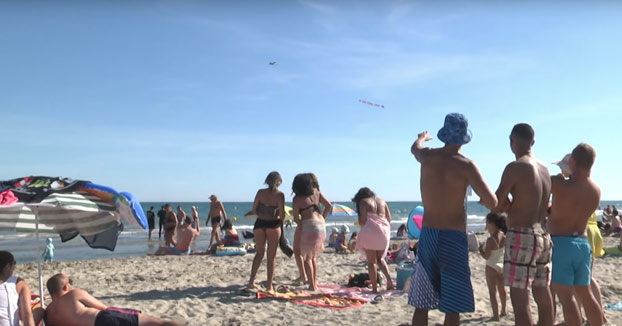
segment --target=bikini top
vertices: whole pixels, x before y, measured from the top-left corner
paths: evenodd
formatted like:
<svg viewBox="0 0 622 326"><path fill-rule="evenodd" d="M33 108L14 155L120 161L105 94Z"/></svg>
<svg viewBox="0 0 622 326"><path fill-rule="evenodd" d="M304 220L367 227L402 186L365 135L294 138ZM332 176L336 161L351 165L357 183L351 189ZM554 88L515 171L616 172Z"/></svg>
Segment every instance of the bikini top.
<svg viewBox="0 0 622 326"><path fill-rule="evenodd" d="M262 203L258 203L258 205L256 211L259 214L263 214L267 215L276 216L276 215L278 208L277 206L267 205Z"/></svg>
<svg viewBox="0 0 622 326"><path fill-rule="evenodd" d="M308 206L303 208L299 209L299 213L302 214L302 211L306 210L310 208L313 208L313 211L319 213L321 213L321 211L318 204L312 204Z"/></svg>

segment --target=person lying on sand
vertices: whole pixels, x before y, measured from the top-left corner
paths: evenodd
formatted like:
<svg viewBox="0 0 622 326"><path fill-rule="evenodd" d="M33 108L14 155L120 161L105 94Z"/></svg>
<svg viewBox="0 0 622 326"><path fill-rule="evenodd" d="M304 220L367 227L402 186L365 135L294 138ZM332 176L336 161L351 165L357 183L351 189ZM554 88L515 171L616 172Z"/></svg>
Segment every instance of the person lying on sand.
<svg viewBox="0 0 622 326"><path fill-rule="evenodd" d="M193 220L191 216L186 216L183 222L182 227L178 231L177 243L176 243L175 247L160 247L153 255L185 255L189 254L191 250L190 246L192 242L200 233L199 229L198 224L195 224L195 228L192 228Z"/></svg>
<svg viewBox="0 0 622 326"><path fill-rule="evenodd" d="M83 290L72 288L72 280L64 274L56 274L47 281L47 288L53 300L47 308L44 320L47 326L65 325L80 326L97 326L112 325L135 326L159 325L166 326L178 326L178 323L144 314L136 310L122 309L109 307Z"/></svg>

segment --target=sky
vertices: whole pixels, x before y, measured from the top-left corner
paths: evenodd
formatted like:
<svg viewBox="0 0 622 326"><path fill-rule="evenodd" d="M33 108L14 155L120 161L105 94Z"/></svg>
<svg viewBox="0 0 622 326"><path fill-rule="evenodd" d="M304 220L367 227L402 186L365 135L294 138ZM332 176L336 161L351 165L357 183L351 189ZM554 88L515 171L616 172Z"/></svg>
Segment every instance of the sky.
<svg viewBox="0 0 622 326"><path fill-rule="evenodd" d="M474 138L461 152L476 162L490 187L496 190L504 167L513 160L508 137L514 123L529 122L537 132L533 153L556 173L560 170L549 162L559 160L581 142L592 144L598 153L591 177L602 187L602 200L622 200L620 183L622 95L621 3L610 1L580 2L449 1L172 1L35 1L1 2L0 7L0 142L0 181L31 175L63 176L82 179L133 193L140 201L205 201L212 192L225 201L251 201L270 171L280 171L287 200L291 199L291 183L296 173L315 172L323 193L332 201L349 201L360 187L367 186L387 200L420 201L420 166L409 151L418 133L427 129L434 138L428 146L443 146L436 136L447 113L460 112L467 116ZM383 104L384 108L367 105L358 100Z"/></svg>

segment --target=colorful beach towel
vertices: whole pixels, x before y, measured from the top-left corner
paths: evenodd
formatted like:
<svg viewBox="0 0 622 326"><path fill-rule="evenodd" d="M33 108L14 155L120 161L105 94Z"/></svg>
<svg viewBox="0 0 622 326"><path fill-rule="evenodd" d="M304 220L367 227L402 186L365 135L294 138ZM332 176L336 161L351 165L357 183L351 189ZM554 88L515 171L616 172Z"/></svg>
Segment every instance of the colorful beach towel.
<svg viewBox="0 0 622 326"><path fill-rule="evenodd" d="M323 250L326 237L325 223L323 218L310 218L301 221L301 235L300 248L303 258L313 257L320 253Z"/></svg>
<svg viewBox="0 0 622 326"><path fill-rule="evenodd" d="M387 219L376 214L372 213L368 213L366 222L361 227L358 237L357 248L365 254L365 250L369 250L384 251L382 258L385 256L388 248L391 234L390 225Z"/></svg>
<svg viewBox="0 0 622 326"><path fill-rule="evenodd" d="M335 296L348 297L358 299L367 302L372 301L376 296L381 295L385 298L389 298L403 296L405 292L398 290L384 290L377 293L373 293L371 288L350 287L334 284L319 284L318 287L319 291L326 294L330 294Z"/></svg>
<svg viewBox="0 0 622 326"><path fill-rule="evenodd" d="M285 292L263 291L257 291L257 299L263 299L268 298L286 300L299 304L333 309L340 310L361 306L368 301L351 297L345 297L322 293L312 294L305 291L293 291L289 290Z"/></svg>

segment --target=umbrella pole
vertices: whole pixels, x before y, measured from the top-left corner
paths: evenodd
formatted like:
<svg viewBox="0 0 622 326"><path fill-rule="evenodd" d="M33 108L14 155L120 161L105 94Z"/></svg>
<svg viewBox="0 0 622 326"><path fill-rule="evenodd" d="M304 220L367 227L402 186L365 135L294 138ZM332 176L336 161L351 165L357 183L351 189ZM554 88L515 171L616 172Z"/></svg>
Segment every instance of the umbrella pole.
<svg viewBox="0 0 622 326"><path fill-rule="evenodd" d="M39 221L38 210L34 208L33 209L35 217L36 238L37 246L37 252L38 258L37 260L38 270L39 290L41 306L44 310L45 308L44 298L43 291L43 280L42 276L41 257L41 247L39 235Z"/></svg>

